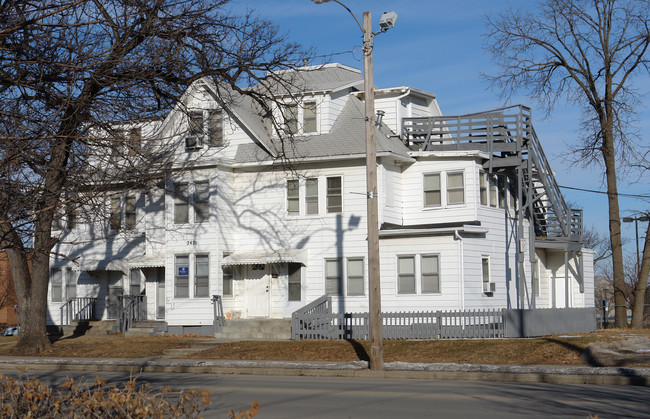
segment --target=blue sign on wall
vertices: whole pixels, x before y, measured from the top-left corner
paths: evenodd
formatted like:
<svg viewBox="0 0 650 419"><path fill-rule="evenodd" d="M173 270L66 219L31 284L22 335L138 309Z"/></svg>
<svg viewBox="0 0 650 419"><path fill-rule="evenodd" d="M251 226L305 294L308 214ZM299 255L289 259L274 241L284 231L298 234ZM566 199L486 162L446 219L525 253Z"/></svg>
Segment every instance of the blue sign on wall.
<svg viewBox="0 0 650 419"><path fill-rule="evenodd" d="M188 276L189 274L189 267L178 267L178 276Z"/></svg>

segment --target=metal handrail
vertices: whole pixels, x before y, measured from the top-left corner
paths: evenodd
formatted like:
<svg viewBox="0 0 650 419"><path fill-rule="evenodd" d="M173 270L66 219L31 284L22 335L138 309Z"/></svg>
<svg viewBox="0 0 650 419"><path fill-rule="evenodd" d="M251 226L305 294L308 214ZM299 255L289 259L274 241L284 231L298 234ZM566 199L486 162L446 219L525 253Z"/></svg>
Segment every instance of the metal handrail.
<svg viewBox="0 0 650 419"><path fill-rule="evenodd" d="M119 305L118 324L118 329L120 333L124 333L131 328L134 321L146 320L146 295L124 295L122 296L118 296Z"/></svg>
<svg viewBox="0 0 650 419"><path fill-rule="evenodd" d="M60 308L60 312L61 326L69 326L73 320L79 320L84 321L95 320L95 304L97 299L93 297L75 297L67 300Z"/></svg>

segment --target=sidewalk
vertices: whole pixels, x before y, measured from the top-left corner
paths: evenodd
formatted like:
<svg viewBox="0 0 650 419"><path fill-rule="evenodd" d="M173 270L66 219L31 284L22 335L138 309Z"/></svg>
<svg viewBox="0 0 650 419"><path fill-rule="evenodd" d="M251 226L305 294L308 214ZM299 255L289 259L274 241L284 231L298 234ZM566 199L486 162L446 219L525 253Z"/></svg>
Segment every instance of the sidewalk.
<svg viewBox="0 0 650 419"><path fill-rule="evenodd" d="M0 369L85 371L92 372L146 372L269 375L287 376L358 377L414 379L512 382L571 384L630 385L650 386L650 368L585 367L579 366L527 366L448 364L442 363L428 364L396 362L385 363L385 371L370 371L366 361L342 362L298 362L276 361L214 360L177 359L164 356L144 359L115 359L0 357Z"/></svg>

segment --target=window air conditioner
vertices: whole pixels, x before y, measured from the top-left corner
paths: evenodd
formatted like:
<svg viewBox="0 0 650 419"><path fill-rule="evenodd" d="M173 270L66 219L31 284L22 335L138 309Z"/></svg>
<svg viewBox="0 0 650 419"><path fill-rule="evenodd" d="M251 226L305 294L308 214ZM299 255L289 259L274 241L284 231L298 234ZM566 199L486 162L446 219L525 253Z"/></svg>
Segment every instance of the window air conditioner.
<svg viewBox="0 0 650 419"><path fill-rule="evenodd" d="M486 293L492 293L496 291L496 284L493 282L484 282L483 285L483 292Z"/></svg>

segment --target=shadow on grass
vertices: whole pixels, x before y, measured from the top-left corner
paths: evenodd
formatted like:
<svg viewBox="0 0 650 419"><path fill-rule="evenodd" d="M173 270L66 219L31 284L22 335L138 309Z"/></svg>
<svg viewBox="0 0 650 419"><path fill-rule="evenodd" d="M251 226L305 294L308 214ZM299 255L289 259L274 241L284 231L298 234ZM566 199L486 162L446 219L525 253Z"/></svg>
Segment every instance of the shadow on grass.
<svg viewBox="0 0 650 419"><path fill-rule="evenodd" d="M369 363L369 356L364 346L359 342L355 340L349 339L350 340L346 340L353 348L354 349L357 356L361 361L368 361Z"/></svg>

